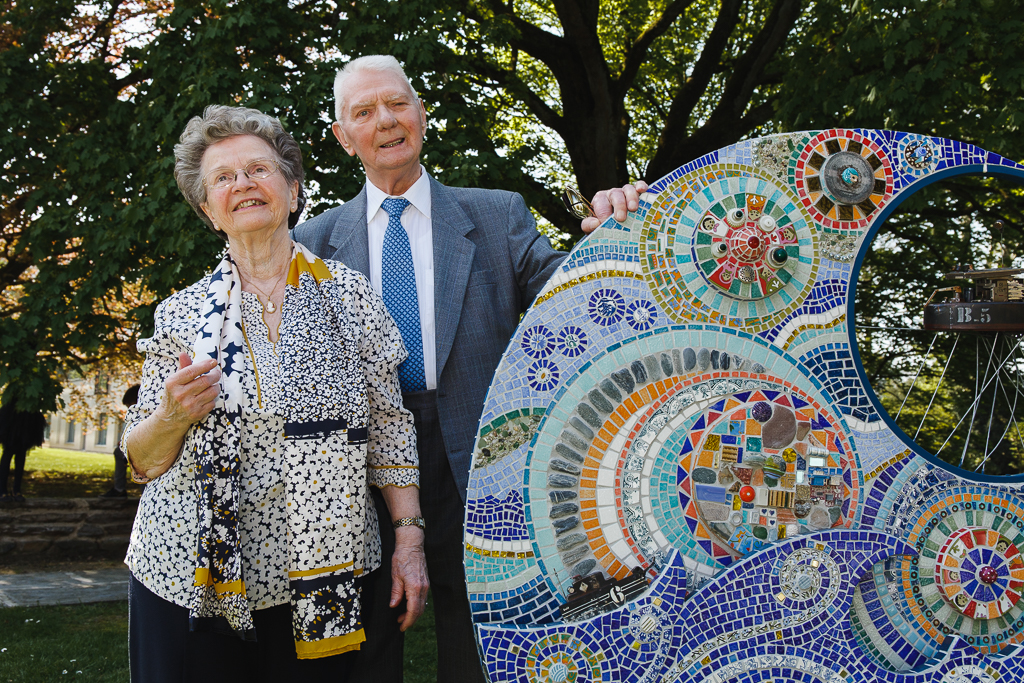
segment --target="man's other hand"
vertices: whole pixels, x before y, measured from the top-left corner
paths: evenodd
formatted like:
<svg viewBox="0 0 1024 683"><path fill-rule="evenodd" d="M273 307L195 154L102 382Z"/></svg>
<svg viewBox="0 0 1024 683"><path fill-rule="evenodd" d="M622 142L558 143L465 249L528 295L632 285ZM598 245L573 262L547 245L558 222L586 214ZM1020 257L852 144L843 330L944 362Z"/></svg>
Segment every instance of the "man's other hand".
<svg viewBox="0 0 1024 683"><path fill-rule="evenodd" d="M593 215L583 220L581 226L584 233L591 233L604 222L609 216L614 215L615 220L621 222L625 220L629 211L635 211L639 205L639 198L648 188L648 184L641 180L633 184L628 184L620 188L615 188L598 192L591 201Z"/></svg>

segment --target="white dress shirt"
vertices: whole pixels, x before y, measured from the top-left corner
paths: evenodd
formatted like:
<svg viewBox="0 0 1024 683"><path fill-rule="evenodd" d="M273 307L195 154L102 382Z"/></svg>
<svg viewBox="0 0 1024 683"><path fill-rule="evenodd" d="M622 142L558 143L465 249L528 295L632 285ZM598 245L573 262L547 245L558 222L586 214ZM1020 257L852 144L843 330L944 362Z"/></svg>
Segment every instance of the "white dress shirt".
<svg viewBox="0 0 1024 683"><path fill-rule="evenodd" d="M432 238L430 177L421 164L421 174L417 181L402 195L410 204L403 213L401 221L409 237L415 274L420 317L426 388L431 390L436 388L436 363L434 285L434 267ZM388 222L388 213L382 209L382 202L390 196L367 180L366 189L370 282L372 287L378 294L382 294L382 261L383 241Z"/></svg>

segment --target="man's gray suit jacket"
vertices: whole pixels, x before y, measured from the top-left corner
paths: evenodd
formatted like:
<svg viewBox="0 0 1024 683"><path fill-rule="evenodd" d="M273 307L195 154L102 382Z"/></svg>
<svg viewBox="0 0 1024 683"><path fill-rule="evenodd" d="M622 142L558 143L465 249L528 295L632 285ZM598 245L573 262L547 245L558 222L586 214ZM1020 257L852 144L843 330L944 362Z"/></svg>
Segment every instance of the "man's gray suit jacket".
<svg viewBox="0 0 1024 683"><path fill-rule="evenodd" d="M523 314L565 255L553 249L546 237L537 232L534 220L520 195L506 191L446 187L431 177L431 208L434 273L437 396L440 424L452 473L465 503L472 450L486 394L499 361ZM293 237L320 257L337 260L369 277L365 187L354 199L296 226Z"/></svg>

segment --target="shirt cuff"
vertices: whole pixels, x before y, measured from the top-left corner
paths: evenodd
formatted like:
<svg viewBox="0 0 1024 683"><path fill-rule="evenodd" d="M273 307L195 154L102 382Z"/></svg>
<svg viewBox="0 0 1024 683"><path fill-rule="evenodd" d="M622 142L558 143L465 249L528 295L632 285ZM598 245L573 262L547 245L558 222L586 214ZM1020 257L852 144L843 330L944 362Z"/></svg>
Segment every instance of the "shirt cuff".
<svg viewBox="0 0 1024 683"><path fill-rule="evenodd" d="M419 486L419 468L414 466L392 466L388 467L370 467L368 474L369 484L379 489L388 486L396 486L402 488L410 486Z"/></svg>

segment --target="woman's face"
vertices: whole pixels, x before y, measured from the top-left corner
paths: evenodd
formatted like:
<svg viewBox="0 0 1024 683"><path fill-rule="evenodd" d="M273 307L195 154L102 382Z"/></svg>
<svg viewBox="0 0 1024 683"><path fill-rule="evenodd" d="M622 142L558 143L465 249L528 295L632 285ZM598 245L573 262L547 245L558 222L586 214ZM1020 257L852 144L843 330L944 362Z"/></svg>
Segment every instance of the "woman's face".
<svg viewBox="0 0 1024 683"><path fill-rule="evenodd" d="M277 155L269 144L260 138L252 135L240 135L217 142L208 147L203 156L201 171L206 183L206 201L201 206L219 231L223 231L230 239L249 234L254 236L264 233L268 237L279 229L287 230L289 214L297 204L298 182L288 183L283 172L279 169ZM269 160L268 168L277 170L267 177L259 179L250 177L242 170L258 160ZM230 178L226 185L217 188L215 181L218 177L222 180Z"/></svg>

